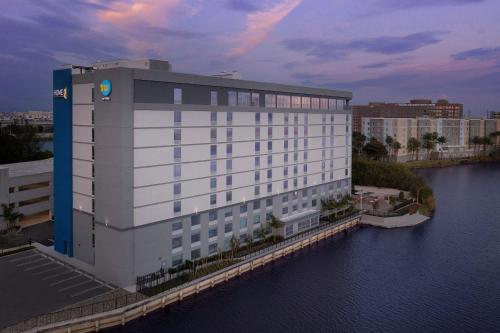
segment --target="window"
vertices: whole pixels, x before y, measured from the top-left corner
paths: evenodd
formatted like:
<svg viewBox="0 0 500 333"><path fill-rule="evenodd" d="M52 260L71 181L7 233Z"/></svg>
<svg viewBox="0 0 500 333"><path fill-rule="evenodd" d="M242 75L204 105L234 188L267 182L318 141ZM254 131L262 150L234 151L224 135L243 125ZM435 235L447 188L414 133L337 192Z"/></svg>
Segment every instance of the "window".
<svg viewBox="0 0 500 333"><path fill-rule="evenodd" d="M172 222L172 231L182 230L181 229L183 228L183 224L181 220L174 220L176 221Z"/></svg>
<svg viewBox="0 0 500 333"><path fill-rule="evenodd" d="M302 97L302 108L305 109L310 109L311 107L311 101L310 97Z"/></svg>
<svg viewBox="0 0 500 333"><path fill-rule="evenodd" d="M181 129L179 128L175 128L174 131L174 144L180 144L181 142Z"/></svg>
<svg viewBox="0 0 500 333"><path fill-rule="evenodd" d="M304 148L307 148L308 146L308 140L306 137L304 140Z"/></svg>
<svg viewBox="0 0 500 333"><path fill-rule="evenodd" d="M180 164L176 164L175 166L174 164L174 178L178 178L181 177L181 166Z"/></svg>
<svg viewBox="0 0 500 333"><path fill-rule="evenodd" d="M226 194L226 200L227 202L231 202L232 200L232 191L227 191Z"/></svg>
<svg viewBox="0 0 500 333"><path fill-rule="evenodd" d="M284 95L278 95L277 98L277 108L290 108L290 96Z"/></svg>
<svg viewBox="0 0 500 333"><path fill-rule="evenodd" d="M174 88L174 104L182 104L182 89L178 88Z"/></svg>
<svg viewBox="0 0 500 333"><path fill-rule="evenodd" d="M234 91L228 91L228 106L237 106L237 93Z"/></svg>
<svg viewBox="0 0 500 333"><path fill-rule="evenodd" d="M212 174L216 173L217 169L217 162L215 160L211 160L213 161L210 161L210 170Z"/></svg>
<svg viewBox="0 0 500 333"><path fill-rule="evenodd" d="M233 217L232 216L232 208L230 207L228 208L226 208L224 212L225 218Z"/></svg>
<svg viewBox="0 0 500 333"><path fill-rule="evenodd" d="M214 177L210 179L210 188L213 190L215 190L217 186L217 178Z"/></svg>
<svg viewBox="0 0 500 333"><path fill-rule="evenodd" d="M182 236L178 237L176 237L172 239L172 248L175 249L181 247L182 247Z"/></svg>
<svg viewBox="0 0 500 333"><path fill-rule="evenodd" d="M215 145L211 145L210 148L211 157L215 157L217 153L217 146Z"/></svg>
<svg viewBox="0 0 500 333"><path fill-rule="evenodd" d="M255 153L260 153L260 142L255 142Z"/></svg>
<svg viewBox="0 0 500 333"><path fill-rule="evenodd" d="M217 112L211 112L210 115L211 122L212 124L216 124L217 122Z"/></svg>
<svg viewBox="0 0 500 333"><path fill-rule="evenodd" d="M178 126L179 125L180 125L182 121L181 116L181 111L174 111L174 124Z"/></svg>
<svg viewBox="0 0 500 333"><path fill-rule="evenodd" d="M260 209L260 202L261 201L257 200L253 202L253 209L255 210Z"/></svg>
<svg viewBox="0 0 500 333"><path fill-rule="evenodd" d="M191 251L191 260L199 259L201 256L201 251L200 249L196 249Z"/></svg>
<svg viewBox="0 0 500 333"><path fill-rule="evenodd" d="M311 206L314 207L318 206L317 205L317 199L313 199L311 202Z"/></svg>
<svg viewBox="0 0 500 333"><path fill-rule="evenodd" d="M215 210L210 210L209 213L209 221L213 221L217 220L217 214Z"/></svg>
<svg viewBox="0 0 500 333"><path fill-rule="evenodd" d="M276 108L276 95L270 94L266 94L265 97L265 107L268 108Z"/></svg>
<svg viewBox="0 0 500 333"><path fill-rule="evenodd" d="M254 189L254 195L256 196L260 195L260 186L255 186Z"/></svg>
<svg viewBox="0 0 500 333"><path fill-rule="evenodd" d="M233 129L231 128L227 128L226 131L226 137L227 141L232 141L233 137Z"/></svg>
<svg viewBox="0 0 500 333"><path fill-rule="evenodd" d="M174 159L176 160L180 160L181 158L181 147L174 147Z"/></svg>
<svg viewBox="0 0 500 333"><path fill-rule="evenodd" d="M217 91L211 91L211 96L210 94L211 100L211 105L214 106L218 105L218 95Z"/></svg>
<svg viewBox="0 0 500 333"><path fill-rule="evenodd" d="M217 128L211 128L210 131L210 137L212 142L215 142L217 138Z"/></svg>
<svg viewBox="0 0 500 333"><path fill-rule="evenodd" d="M232 155L232 144L227 144L226 147L226 154L228 155Z"/></svg>
<svg viewBox="0 0 500 333"><path fill-rule="evenodd" d="M226 186L231 186L232 184L232 175L228 175L227 177L226 175Z"/></svg>
<svg viewBox="0 0 500 333"><path fill-rule="evenodd" d="M91 142L95 142L95 131L93 127L91 130Z"/></svg>
<svg viewBox="0 0 500 333"><path fill-rule="evenodd" d="M200 215L192 215L191 218L191 226L195 226L200 225Z"/></svg>
<svg viewBox="0 0 500 333"><path fill-rule="evenodd" d="M288 195L284 195L282 198L282 202L285 203L289 202L288 201Z"/></svg>
<svg viewBox="0 0 500 333"><path fill-rule="evenodd" d="M284 140L284 149L287 150L288 148L288 140Z"/></svg>
<svg viewBox="0 0 500 333"><path fill-rule="evenodd" d="M227 159L226 162L226 170L230 171L231 169L232 171L232 161L231 159Z"/></svg>
<svg viewBox="0 0 500 333"><path fill-rule="evenodd" d="M239 239L239 243L242 244L246 243L247 241L247 236L245 232L244 234L240 234Z"/></svg>
<svg viewBox="0 0 500 333"><path fill-rule="evenodd" d="M288 154L286 154L288 153L284 154L284 162L287 163L288 161Z"/></svg>
<svg viewBox="0 0 500 333"><path fill-rule="evenodd" d="M288 189L288 180L284 180L286 181L283 181L283 189L286 190Z"/></svg>
<svg viewBox="0 0 500 333"><path fill-rule="evenodd" d="M232 232L233 228L233 227L232 223L227 223L229 224L225 224L224 229L225 233L227 233Z"/></svg>
<svg viewBox="0 0 500 333"><path fill-rule="evenodd" d="M272 178L272 169L268 169L267 172L267 178L270 179Z"/></svg>
<svg viewBox="0 0 500 333"><path fill-rule="evenodd" d="M255 167L260 167L260 157L258 156L256 157L255 158Z"/></svg>
<svg viewBox="0 0 500 333"><path fill-rule="evenodd" d="M312 97L311 100L311 108L314 109L318 109L320 108L319 99L319 98Z"/></svg>
<svg viewBox="0 0 500 333"><path fill-rule="evenodd" d="M320 101L320 108L323 109L328 109L328 99L326 98L321 98Z"/></svg>
<svg viewBox="0 0 500 333"><path fill-rule="evenodd" d="M216 194L211 194L210 197L210 205L215 205L216 203Z"/></svg>
<svg viewBox="0 0 500 333"><path fill-rule="evenodd" d="M284 167L283 171L284 177L287 177L288 175L288 167Z"/></svg>
<svg viewBox="0 0 500 333"><path fill-rule="evenodd" d="M293 224L286 226L285 232L287 237L288 236L289 236L293 234Z"/></svg>
<svg viewBox="0 0 500 333"><path fill-rule="evenodd" d="M260 222L260 214L257 214L253 216L253 224L259 224Z"/></svg>
<svg viewBox="0 0 500 333"><path fill-rule="evenodd" d="M266 207L272 207L273 203L273 202L272 198L268 198L267 200L266 198Z"/></svg>
<svg viewBox="0 0 500 333"><path fill-rule="evenodd" d="M191 235L191 243L194 243L199 242L201 237L200 238L200 233L198 232Z"/></svg>
<svg viewBox="0 0 500 333"><path fill-rule="evenodd" d="M268 167L269 166L273 165L272 164L272 155L268 155L267 158Z"/></svg>
<svg viewBox="0 0 500 333"><path fill-rule="evenodd" d="M282 210L282 214L284 215L288 214L288 207L283 207Z"/></svg>
<svg viewBox="0 0 500 333"><path fill-rule="evenodd" d="M304 176L303 179L303 184L306 185L307 185L307 176Z"/></svg>
<svg viewBox="0 0 500 333"><path fill-rule="evenodd" d="M295 189L298 185L298 178L294 178L293 181L293 186Z"/></svg>
<svg viewBox="0 0 500 333"><path fill-rule="evenodd" d="M268 113L268 123L271 124L272 124L273 118L273 114L272 113Z"/></svg>
<svg viewBox="0 0 500 333"><path fill-rule="evenodd" d="M291 104L292 108L301 108L301 97L299 96L292 96L291 99Z"/></svg>
<svg viewBox="0 0 500 333"><path fill-rule="evenodd" d="M217 237L217 228L210 228L208 232L209 238Z"/></svg>
<svg viewBox="0 0 500 333"><path fill-rule="evenodd" d="M245 217L240 217L240 229L243 229L247 227L247 218Z"/></svg>
<svg viewBox="0 0 500 333"><path fill-rule="evenodd" d="M260 129L261 128L257 127L255 129L255 139L260 139Z"/></svg>
<svg viewBox="0 0 500 333"><path fill-rule="evenodd" d="M284 116L284 123L287 125L289 121L289 113L285 113Z"/></svg>
<svg viewBox="0 0 500 333"><path fill-rule="evenodd" d="M289 129L288 126L285 126L284 129L284 133L285 137L287 137L289 133Z"/></svg>
<svg viewBox="0 0 500 333"><path fill-rule="evenodd" d="M254 181L255 180L257 182L261 181L260 180L260 171L255 171Z"/></svg>
<svg viewBox="0 0 500 333"><path fill-rule="evenodd" d="M272 141L268 141L267 147L268 151L272 151Z"/></svg>
<svg viewBox="0 0 500 333"><path fill-rule="evenodd" d="M256 124L259 124L260 122L260 112L256 112L258 113L255 113L255 120Z"/></svg>
<svg viewBox="0 0 500 333"><path fill-rule="evenodd" d="M238 92L238 106L250 106L251 104L250 97L250 93L248 92Z"/></svg>
<svg viewBox="0 0 500 333"><path fill-rule="evenodd" d="M272 193L272 183L268 183L267 186L267 193Z"/></svg>
<svg viewBox="0 0 500 333"><path fill-rule="evenodd" d="M303 172L306 173L307 173L307 164L304 164L303 167Z"/></svg>
<svg viewBox="0 0 500 333"><path fill-rule="evenodd" d="M271 139L273 135L273 131L272 127L268 127L268 139Z"/></svg>
<svg viewBox="0 0 500 333"><path fill-rule="evenodd" d="M180 195L181 193L181 183L175 183L174 186L174 196Z"/></svg>
<svg viewBox="0 0 500 333"><path fill-rule="evenodd" d="M226 115L226 120L228 124L232 123L233 119L233 113L231 112L227 112Z"/></svg>
<svg viewBox="0 0 500 333"><path fill-rule="evenodd" d="M259 93L255 93L255 92L251 94L251 106L257 107L260 106L259 101Z"/></svg>
<svg viewBox="0 0 500 333"><path fill-rule="evenodd" d="M248 208L247 204L244 204L240 206L240 214L246 213Z"/></svg>
<svg viewBox="0 0 500 333"><path fill-rule="evenodd" d="M214 244L209 244L208 250L210 255L217 253L218 248L217 247L217 243L212 243Z"/></svg>

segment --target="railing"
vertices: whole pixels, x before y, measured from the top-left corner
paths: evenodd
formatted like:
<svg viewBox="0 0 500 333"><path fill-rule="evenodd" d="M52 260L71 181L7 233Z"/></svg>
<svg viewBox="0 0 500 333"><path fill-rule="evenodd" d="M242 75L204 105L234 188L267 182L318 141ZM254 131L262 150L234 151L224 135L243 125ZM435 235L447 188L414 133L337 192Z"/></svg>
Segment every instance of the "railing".
<svg viewBox="0 0 500 333"><path fill-rule="evenodd" d="M308 230L265 248L242 257L240 262L192 281L182 284L167 291L149 298L139 293L135 293L116 297L112 299L79 306L39 316L22 322L1 331L3 333L15 333L30 330L38 331L38 328L45 326L58 324L68 320L75 326L78 322L79 318L89 321L92 315L96 315L95 320L99 321L100 316L107 312L113 314L112 316L116 317L116 310L123 307L123 312L132 311L140 311L144 314L149 311L148 303L155 303L155 307L160 299L163 305L167 297L198 285L204 281L222 275L227 274L259 257L263 257L280 249L301 241L324 231L338 226L351 221L361 216L361 212L357 211L336 221L322 223L317 227ZM125 313L117 316L122 319L122 324L124 324ZM72 331L70 326L67 331ZM42 331L47 331L51 329L46 329Z"/></svg>
<svg viewBox="0 0 500 333"><path fill-rule="evenodd" d="M133 304L145 299L146 297L138 292L119 296L110 299L77 306L46 314L40 315L18 323L12 326L3 329L0 332L5 333L13 333L22 332L39 327L74 319L101 313L117 309L128 305Z"/></svg>

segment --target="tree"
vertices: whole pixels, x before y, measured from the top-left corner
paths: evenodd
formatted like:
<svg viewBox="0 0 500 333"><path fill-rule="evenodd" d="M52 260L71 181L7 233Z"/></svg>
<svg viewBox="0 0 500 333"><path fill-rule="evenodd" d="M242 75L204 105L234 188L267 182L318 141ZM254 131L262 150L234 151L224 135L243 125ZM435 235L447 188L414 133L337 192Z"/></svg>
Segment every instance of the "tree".
<svg viewBox="0 0 500 333"><path fill-rule="evenodd" d="M428 159L430 159L430 155L431 153L435 148L435 142L431 140L424 140L423 144L423 148L426 150L427 150Z"/></svg>
<svg viewBox="0 0 500 333"><path fill-rule="evenodd" d="M390 157L392 154L392 146L394 142L394 140L391 136L387 135L385 139L385 142L388 149L388 153Z"/></svg>
<svg viewBox="0 0 500 333"><path fill-rule="evenodd" d="M380 142L375 138L372 137L368 143L363 147L363 151L366 155L369 158L375 160L380 160L386 157L388 153L386 147Z"/></svg>
<svg viewBox="0 0 500 333"><path fill-rule="evenodd" d="M414 188L416 196L416 200L418 204L419 203L421 202L420 198L420 194L423 189L427 186L425 179L421 176L417 176L415 180Z"/></svg>
<svg viewBox="0 0 500 333"><path fill-rule="evenodd" d="M397 161L398 157L398 153L402 146L401 145L398 141L394 141L392 144L392 149L394 153L394 160Z"/></svg>
<svg viewBox="0 0 500 333"><path fill-rule="evenodd" d="M362 151L366 141L366 136L359 132L353 132L352 135L352 142L353 152L358 155L360 155Z"/></svg>
<svg viewBox="0 0 500 333"><path fill-rule="evenodd" d="M263 240L265 239L267 234L265 228L262 227L262 226L258 229L257 230L256 235L259 239Z"/></svg>
<svg viewBox="0 0 500 333"><path fill-rule="evenodd" d="M437 138L437 142L441 145L444 145L447 141L446 137L442 136L441 136Z"/></svg>
<svg viewBox="0 0 500 333"><path fill-rule="evenodd" d="M412 161L414 158L415 153L417 156L417 161L418 159L418 153L420 149L421 145L421 142L417 139L413 137L412 137L408 140L407 147L408 151L411 153Z"/></svg>
<svg viewBox="0 0 500 333"><path fill-rule="evenodd" d="M378 209L379 207L379 203L378 199L374 201L371 203L371 204L374 211Z"/></svg>
<svg viewBox="0 0 500 333"><path fill-rule="evenodd" d="M477 148L481 143L481 138L477 136L474 136L471 141L474 147L474 152L478 151L477 150Z"/></svg>
<svg viewBox="0 0 500 333"><path fill-rule="evenodd" d="M271 215L271 219L268 222L269 226L272 228L273 234L273 242L277 241L276 240L277 234L278 229L282 227L283 227L284 223L282 222L277 218L273 215Z"/></svg>
<svg viewBox="0 0 500 333"><path fill-rule="evenodd" d="M233 235L230 240L231 258L235 258L234 257L239 248L240 244L238 239Z"/></svg>
<svg viewBox="0 0 500 333"><path fill-rule="evenodd" d="M489 136L485 136L485 137L480 138L480 141L483 147L483 148L484 153L486 151L486 147L492 145L493 143L490 137Z"/></svg>
<svg viewBox="0 0 500 333"><path fill-rule="evenodd" d="M37 136L37 131L36 127L29 125L21 125L12 124L0 129L0 150L0 164L13 163L42 159L52 157L52 153L47 151L40 151L40 140Z"/></svg>
<svg viewBox="0 0 500 333"><path fill-rule="evenodd" d="M11 229L15 227L18 220L19 219L23 217L23 214L20 213L15 211L14 208L9 205L5 204L1 204L2 209L2 213L0 217L3 217L5 221L6 219L8 226L7 224L8 229Z"/></svg>

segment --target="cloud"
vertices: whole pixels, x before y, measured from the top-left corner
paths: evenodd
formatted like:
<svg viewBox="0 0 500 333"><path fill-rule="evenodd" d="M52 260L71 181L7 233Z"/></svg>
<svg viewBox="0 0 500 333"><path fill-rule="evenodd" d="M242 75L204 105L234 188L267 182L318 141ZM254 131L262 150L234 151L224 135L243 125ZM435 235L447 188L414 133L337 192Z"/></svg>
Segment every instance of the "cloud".
<svg viewBox="0 0 500 333"><path fill-rule="evenodd" d="M304 0L285 0L269 8L252 12L247 15L246 29L235 38L239 45L229 50L229 52L225 55L231 57L244 55L264 41L267 36L272 30L276 24L280 22Z"/></svg>
<svg viewBox="0 0 500 333"><path fill-rule="evenodd" d="M368 69L383 68L390 66L393 63L389 61L383 61L381 62L372 63L364 65L363 65L360 67Z"/></svg>
<svg viewBox="0 0 500 333"><path fill-rule="evenodd" d="M225 4L227 8L228 8L232 10L246 12L253 12L261 10L265 8L262 3L258 3L257 1L247 0L227 0Z"/></svg>
<svg viewBox="0 0 500 333"><path fill-rule="evenodd" d="M376 7L382 9L410 9L423 7L446 6L456 6L463 5L476 4L485 2L485 0L378 0L375 4Z"/></svg>
<svg viewBox="0 0 500 333"><path fill-rule="evenodd" d="M287 49L299 52L304 52L308 55L323 60L335 60L347 58L350 53L358 51L369 53L375 53L387 55L407 53L429 45L435 44L441 41L440 37L447 32L440 31L425 31L400 37L388 36L373 38L367 38L359 39L348 42L339 42L301 38L284 40L282 43Z"/></svg>
<svg viewBox="0 0 500 333"><path fill-rule="evenodd" d="M109 7L99 11L98 16L101 21L117 25L122 25L129 26L135 23L146 23L153 26L166 26L169 17L174 9L182 4L182 0L135 0L131 2L121 1L114 0Z"/></svg>
<svg viewBox="0 0 500 333"><path fill-rule="evenodd" d="M500 60L500 47L493 48L477 48L468 50L451 55L453 59L458 60L474 59L483 60L497 59Z"/></svg>

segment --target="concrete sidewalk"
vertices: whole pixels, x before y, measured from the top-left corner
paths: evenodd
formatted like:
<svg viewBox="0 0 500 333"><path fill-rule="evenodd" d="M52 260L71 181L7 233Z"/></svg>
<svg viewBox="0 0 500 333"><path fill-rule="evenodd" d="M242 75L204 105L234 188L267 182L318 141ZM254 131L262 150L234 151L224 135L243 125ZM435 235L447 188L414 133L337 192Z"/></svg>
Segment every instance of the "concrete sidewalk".
<svg viewBox="0 0 500 333"><path fill-rule="evenodd" d="M410 215L408 214L400 216L392 217L382 217L364 214L362 217L361 222L363 224L379 227L386 228L393 228L410 227L415 226L422 223L426 221L430 218L421 214L417 212L417 213Z"/></svg>

